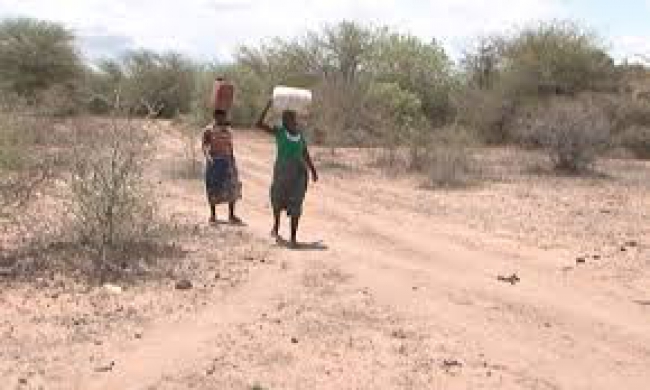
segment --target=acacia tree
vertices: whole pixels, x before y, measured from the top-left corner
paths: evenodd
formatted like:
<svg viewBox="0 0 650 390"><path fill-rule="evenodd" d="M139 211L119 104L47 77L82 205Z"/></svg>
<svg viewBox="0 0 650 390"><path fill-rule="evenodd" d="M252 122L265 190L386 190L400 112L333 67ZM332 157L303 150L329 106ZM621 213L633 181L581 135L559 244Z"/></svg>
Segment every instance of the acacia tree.
<svg viewBox="0 0 650 390"><path fill-rule="evenodd" d="M94 94L110 102L119 94L121 104L135 114L153 117L161 117L170 118L180 114L188 114L192 107L192 99L194 94L197 68L192 61L177 53L171 53L161 54L146 50L128 52L120 60L104 60L99 62L94 73L92 86Z"/></svg>
<svg viewBox="0 0 650 390"><path fill-rule="evenodd" d="M59 84L72 84L79 78L83 71L81 59L75 47L75 39L72 33L61 25L51 22L22 18L17 19L6 19L0 23L0 87L6 91L30 99L35 98L38 93Z"/></svg>
<svg viewBox="0 0 650 390"><path fill-rule="evenodd" d="M559 94L567 94L596 89L611 80L615 69L613 61L606 53L604 45L597 35L571 22L553 21L530 26L518 32L515 36L505 39L503 52L504 70L517 80L513 87L524 93L535 94L549 92Z"/></svg>
<svg viewBox="0 0 650 390"><path fill-rule="evenodd" d="M312 116L313 128L318 140L334 144L378 142L373 136L379 115L376 111L393 103L377 104L377 98L390 98L389 94L374 94L390 83L398 95L413 96L418 100L421 114L431 122L441 123L446 121L450 110L449 93L454 84L454 76L451 62L438 42L427 43L414 36L395 33L386 28L376 28L345 21L319 30L311 31L293 40L276 39L260 47L241 47L236 55L236 68L244 69L244 74L257 81L258 91L246 91L253 94L245 99L251 101L260 95L268 95L273 85L282 84L310 88L315 91L316 100ZM395 127L395 131L401 131L401 122L393 116L384 113L382 122L385 127ZM255 102L251 107L265 102ZM374 104L362 104L371 100ZM426 124L421 129L429 128Z"/></svg>
<svg viewBox="0 0 650 390"><path fill-rule="evenodd" d="M194 86L194 67L192 63L181 55L177 53L158 54L153 52L143 50L129 53L124 57L122 65L125 76L122 90L127 103L138 113L153 116L161 116L169 118L181 113L189 113Z"/></svg>

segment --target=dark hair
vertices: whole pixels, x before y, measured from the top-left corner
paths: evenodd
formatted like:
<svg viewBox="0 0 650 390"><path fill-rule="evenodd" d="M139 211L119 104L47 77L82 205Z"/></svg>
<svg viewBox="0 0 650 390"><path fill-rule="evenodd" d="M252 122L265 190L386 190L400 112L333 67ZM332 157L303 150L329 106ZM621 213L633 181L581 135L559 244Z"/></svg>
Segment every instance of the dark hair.
<svg viewBox="0 0 650 390"><path fill-rule="evenodd" d="M297 115L295 111L291 110L284 110L282 113L282 121L284 122L288 121L286 120L291 117L291 118L295 120Z"/></svg>

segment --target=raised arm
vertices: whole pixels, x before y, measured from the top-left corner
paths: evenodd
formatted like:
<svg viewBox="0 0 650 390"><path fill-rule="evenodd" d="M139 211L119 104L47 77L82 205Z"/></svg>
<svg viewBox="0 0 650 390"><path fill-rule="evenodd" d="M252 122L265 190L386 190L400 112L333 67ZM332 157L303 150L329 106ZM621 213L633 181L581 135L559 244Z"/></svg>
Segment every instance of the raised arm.
<svg viewBox="0 0 650 390"><path fill-rule="evenodd" d="M257 121L256 126L257 128L265 131L274 135L275 131L273 127L266 124L266 117L272 105L272 101L270 99Z"/></svg>

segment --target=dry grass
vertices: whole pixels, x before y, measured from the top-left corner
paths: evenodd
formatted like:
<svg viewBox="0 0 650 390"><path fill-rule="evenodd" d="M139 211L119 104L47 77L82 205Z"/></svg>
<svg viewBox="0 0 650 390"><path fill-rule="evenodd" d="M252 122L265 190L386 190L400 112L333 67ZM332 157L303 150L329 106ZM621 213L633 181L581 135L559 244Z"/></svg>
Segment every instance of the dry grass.
<svg viewBox="0 0 650 390"><path fill-rule="evenodd" d="M38 114L38 108L25 105L18 100L11 100L5 97L0 103L0 215L7 217L18 217L22 208L32 201L35 194L42 190L64 171L65 153L62 153L62 145L69 145L69 140L61 128L59 121L52 118L43 117Z"/></svg>
<svg viewBox="0 0 650 390"><path fill-rule="evenodd" d="M626 130L617 137L617 143L632 153L635 158L650 160L650 127L646 126L632 126Z"/></svg>
<svg viewBox="0 0 650 390"><path fill-rule="evenodd" d="M452 187L465 186L475 181L477 177L477 167L474 160L474 152L473 147L475 143L475 136L462 127L454 126L436 130L429 145L425 150L425 162L423 167L423 171L426 177L425 186L429 188Z"/></svg>

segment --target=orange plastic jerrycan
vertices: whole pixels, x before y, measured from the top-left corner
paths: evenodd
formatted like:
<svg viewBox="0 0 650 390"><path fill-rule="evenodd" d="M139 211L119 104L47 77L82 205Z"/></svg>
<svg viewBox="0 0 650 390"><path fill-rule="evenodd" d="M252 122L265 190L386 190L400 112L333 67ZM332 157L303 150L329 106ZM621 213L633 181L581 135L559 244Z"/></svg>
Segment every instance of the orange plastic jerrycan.
<svg viewBox="0 0 650 390"><path fill-rule="evenodd" d="M228 111L232 108L233 103L234 99L234 88L233 84L227 81L222 78L217 78L214 83L213 96L212 102L214 109Z"/></svg>

